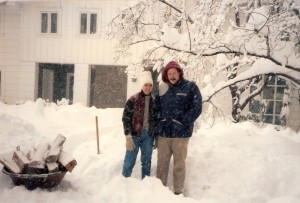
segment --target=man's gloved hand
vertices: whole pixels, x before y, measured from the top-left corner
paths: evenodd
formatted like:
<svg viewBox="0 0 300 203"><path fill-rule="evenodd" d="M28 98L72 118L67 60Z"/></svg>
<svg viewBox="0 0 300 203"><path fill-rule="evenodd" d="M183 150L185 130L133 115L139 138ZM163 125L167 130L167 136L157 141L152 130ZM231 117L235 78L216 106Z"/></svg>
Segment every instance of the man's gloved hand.
<svg viewBox="0 0 300 203"><path fill-rule="evenodd" d="M130 151L134 150L135 146L131 135L126 135L126 150Z"/></svg>
<svg viewBox="0 0 300 203"><path fill-rule="evenodd" d="M156 137L153 144L153 149L157 149L158 139Z"/></svg>

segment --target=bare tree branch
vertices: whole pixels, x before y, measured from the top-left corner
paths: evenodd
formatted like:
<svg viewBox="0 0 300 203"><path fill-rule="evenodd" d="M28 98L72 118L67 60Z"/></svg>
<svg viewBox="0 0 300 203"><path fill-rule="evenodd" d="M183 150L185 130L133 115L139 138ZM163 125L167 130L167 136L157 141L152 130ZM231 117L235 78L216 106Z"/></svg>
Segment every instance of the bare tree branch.
<svg viewBox="0 0 300 203"><path fill-rule="evenodd" d="M182 13L182 11L181 10L177 8L173 5L169 3L164 0L158 0L161 2L167 5L175 10L180 13Z"/></svg>

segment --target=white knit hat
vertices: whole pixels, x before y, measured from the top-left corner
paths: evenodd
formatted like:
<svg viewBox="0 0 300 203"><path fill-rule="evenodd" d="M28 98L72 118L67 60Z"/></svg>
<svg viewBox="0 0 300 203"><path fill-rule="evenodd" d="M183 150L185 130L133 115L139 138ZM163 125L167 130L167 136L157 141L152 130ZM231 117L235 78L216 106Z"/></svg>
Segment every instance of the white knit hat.
<svg viewBox="0 0 300 203"><path fill-rule="evenodd" d="M150 71L145 71L141 73L139 78L139 82L141 87L142 88L144 84L149 83L153 85L152 75Z"/></svg>

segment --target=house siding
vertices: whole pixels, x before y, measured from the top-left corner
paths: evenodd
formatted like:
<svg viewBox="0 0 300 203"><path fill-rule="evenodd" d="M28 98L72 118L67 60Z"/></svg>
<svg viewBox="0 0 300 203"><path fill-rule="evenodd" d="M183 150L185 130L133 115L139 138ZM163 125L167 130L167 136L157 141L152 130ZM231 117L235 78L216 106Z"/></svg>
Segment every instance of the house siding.
<svg viewBox="0 0 300 203"><path fill-rule="evenodd" d="M100 64L114 64L112 53L115 45L116 41L104 39L99 35L79 35L79 15L80 11L89 11L98 12L100 21L98 25L99 32L101 32L100 26L108 22L112 17L114 12L120 4L120 1L77 1L67 0L54 3L44 2L30 2L22 4L22 21L21 25L22 41L21 59L27 61L37 61L57 63ZM58 11L60 19L58 29L59 34L40 34L39 15L41 11ZM30 30L27 26L30 25Z"/></svg>
<svg viewBox="0 0 300 203"><path fill-rule="evenodd" d="M289 107L290 108L289 113L287 124L287 126L288 126L298 132L300 131L300 98L300 94L299 90L295 89L291 91L291 95L293 95L291 103Z"/></svg>
<svg viewBox="0 0 300 203"><path fill-rule="evenodd" d="M8 4L5 8L1 8L2 15L3 19L2 32L0 36L0 65L1 71L6 76L2 78L2 83L3 87L1 93L1 100L5 102L15 101L19 101L19 90L20 84L19 70L20 62L19 64L20 46L20 34L19 30L20 26L20 7L13 4Z"/></svg>
<svg viewBox="0 0 300 203"><path fill-rule="evenodd" d="M74 103L81 102L83 105L88 106L89 102L89 97L90 87L89 83L90 79L90 70L88 65L86 64L76 64L75 67L74 78L76 78L75 82L74 83L74 92Z"/></svg>

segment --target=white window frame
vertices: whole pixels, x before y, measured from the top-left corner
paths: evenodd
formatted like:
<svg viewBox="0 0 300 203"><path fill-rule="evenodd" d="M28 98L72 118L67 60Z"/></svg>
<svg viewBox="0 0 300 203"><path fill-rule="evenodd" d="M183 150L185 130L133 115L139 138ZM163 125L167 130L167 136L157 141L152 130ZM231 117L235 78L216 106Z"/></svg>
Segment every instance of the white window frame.
<svg viewBox="0 0 300 203"><path fill-rule="evenodd" d="M61 33L61 14L61 10L59 9L52 10L52 9L50 10L40 10L38 13L38 32L41 35L53 35L51 36L60 35ZM51 33L51 14L53 14L53 13L57 14L57 27L56 25L57 32L53 33ZM43 33L42 30L42 15L43 13L47 13L48 17L47 22L47 32Z"/></svg>
<svg viewBox="0 0 300 203"><path fill-rule="evenodd" d="M281 125L277 123L278 124L274 123L276 122L276 118L280 117L280 112L278 113L276 113L276 102L280 102L283 103L283 99L282 98L280 99L277 98L277 88L286 88L286 84L283 85L279 84L278 83L279 80L283 80L283 79L277 76L273 76L275 77L274 84L267 84L265 88L269 88L274 91L272 97L273 98L266 98L265 99L264 90L261 92L261 96L264 101L265 101L264 103L268 105L270 103L268 102L273 102L272 111L272 113L269 113L265 112L262 119L263 119L263 122L268 123L270 122L265 122L265 117L267 116L271 116L272 118L272 123L269 123L275 125ZM254 113L252 114L256 114L258 113ZM267 106L264 107L267 108Z"/></svg>
<svg viewBox="0 0 300 203"><path fill-rule="evenodd" d="M102 19L101 18L101 8L99 12L99 10L80 10L78 16L78 34L81 36L94 36L98 34L100 29ZM96 32L94 33L90 33L90 26L91 14L96 14L97 16L96 28ZM87 14L87 22L86 33L81 33L81 15L83 14Z"/></svg>
<svg viewBox="0 0 300 203"><path fill-rule="evenodd" d="M277 90L280 86L280 88L285 88L286 86L287 85L282 85L278 84L278 80L284 80L280 78L275 76L274 84L267 84L266 88L267 87L272 88L274 90L273 97L272 99L265 99L263 92L262 93L263 98L268 102L273 102L272 111L273 109L272 113L266 113L265 112L264 117L268 116L272 116L272 124L275 125L281 125L275 123L276 119L276 117L279 117L280 119L280 112L278 113L276 113L276 107L275 109L276 103L276 102L280 102L283 103L283 98L278 99L277 96Z"/></svg>

